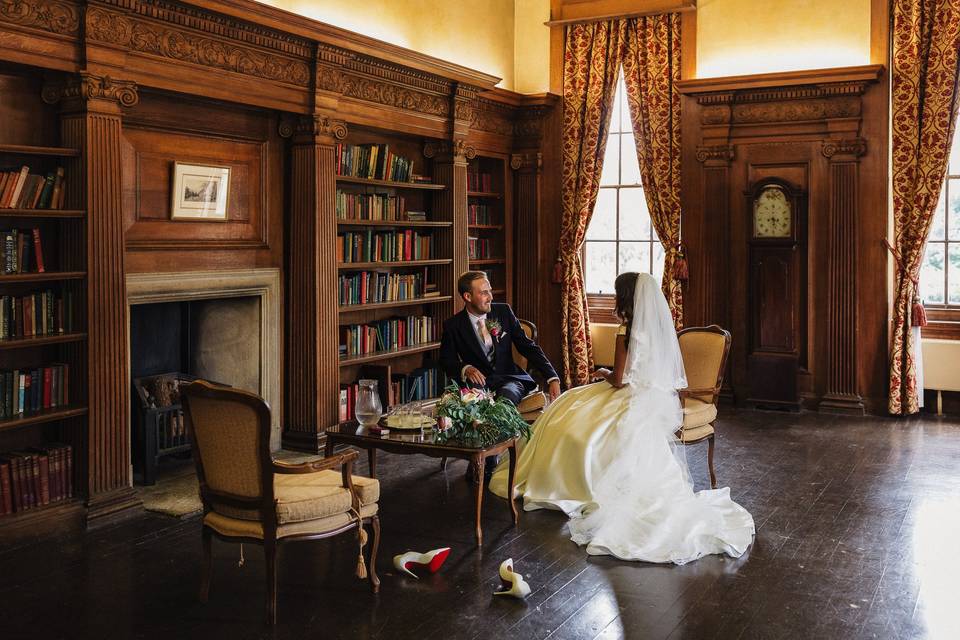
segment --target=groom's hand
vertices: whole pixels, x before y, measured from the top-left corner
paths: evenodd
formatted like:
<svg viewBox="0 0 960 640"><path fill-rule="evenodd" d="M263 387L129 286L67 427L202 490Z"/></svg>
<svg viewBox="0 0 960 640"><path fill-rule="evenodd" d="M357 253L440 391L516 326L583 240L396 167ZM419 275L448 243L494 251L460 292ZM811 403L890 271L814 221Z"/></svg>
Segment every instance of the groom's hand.
<svg viewBox="0 0 960 640"><path fill-rule="evenodd" d="M555 380L550 381L548 388L548 392L551 402L557 399L561 393L561 390L559 380Z"/></svg>
<svg viewBox="0 0 960 640"><path fill-rule="evenodd" d="M464 376L471 382L480 386L484 386L486 378L476 367L469 366L465 369Z"/></svg>

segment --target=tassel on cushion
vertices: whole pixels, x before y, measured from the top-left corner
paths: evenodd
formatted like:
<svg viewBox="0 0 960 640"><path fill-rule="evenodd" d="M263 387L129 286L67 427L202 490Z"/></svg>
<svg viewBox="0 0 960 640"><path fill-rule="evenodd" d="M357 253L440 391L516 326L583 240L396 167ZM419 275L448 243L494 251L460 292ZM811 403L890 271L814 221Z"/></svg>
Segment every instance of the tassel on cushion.
<svg viewBox="0 0 960 640"><path fill-rule="evenodd" d="M356 571L357 578L362 579L366 579L368 576L367 569L363 553L363 549L367 541L367 534L363 526L363 522L358 513L355 512L358 518L358 534L359 550Z"/></svg>

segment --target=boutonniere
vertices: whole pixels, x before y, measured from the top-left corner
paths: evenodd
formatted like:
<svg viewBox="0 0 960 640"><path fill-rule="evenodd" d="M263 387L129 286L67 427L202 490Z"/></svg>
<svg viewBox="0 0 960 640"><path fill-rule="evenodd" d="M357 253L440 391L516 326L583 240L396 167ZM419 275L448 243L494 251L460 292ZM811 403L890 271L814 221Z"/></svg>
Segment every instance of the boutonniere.
<svg viewBox="0 0 960 640"><path fill-rule="evenodd" d="M491 320L487 319L485 322L486 327L493 339L498 340L502 333L502 328L500 324L497 320Z"/></svg>

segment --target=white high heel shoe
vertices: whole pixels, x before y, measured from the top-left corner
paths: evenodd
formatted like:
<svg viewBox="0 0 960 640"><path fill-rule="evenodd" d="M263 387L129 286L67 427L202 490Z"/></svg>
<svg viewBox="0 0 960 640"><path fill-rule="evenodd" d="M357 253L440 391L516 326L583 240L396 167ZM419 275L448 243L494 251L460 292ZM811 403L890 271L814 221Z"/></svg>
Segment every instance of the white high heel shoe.
<svg viewBox="0 0 960 640"><path fill-rule="evenodd" d="M500 591L496 591L493 595L506 595L522 599L529 595L531 591L529 584L524 580L522 575L513 571L513 563L512 558L502 562L499 568L499 573L502 581L506 584L511 584L510 588Z"/></svg>
<svg viewBox="0 0 960 640"><path fill-rule="evenodd" d="M450 552L450 547L434 549L426 553L422 553L410 551L394 556L393 560L395 569L418 579L418 576L412 572L411 567L427 567L431 573L435 573L445 561Z"/></svg>

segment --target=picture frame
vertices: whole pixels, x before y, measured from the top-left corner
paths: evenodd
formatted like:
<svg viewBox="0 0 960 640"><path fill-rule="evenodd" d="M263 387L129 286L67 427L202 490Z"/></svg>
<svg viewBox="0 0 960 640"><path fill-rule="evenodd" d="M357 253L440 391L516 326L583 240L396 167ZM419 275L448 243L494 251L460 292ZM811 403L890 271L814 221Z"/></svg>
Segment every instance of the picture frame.
<svg viewBox="0 0 960 640"><path fill-rule="evenodd" d="M202 165L174 162L171 201L171 220L226 222L227 218L227 208L231 167L215 165Z"/></svg>

